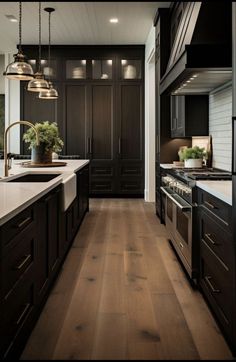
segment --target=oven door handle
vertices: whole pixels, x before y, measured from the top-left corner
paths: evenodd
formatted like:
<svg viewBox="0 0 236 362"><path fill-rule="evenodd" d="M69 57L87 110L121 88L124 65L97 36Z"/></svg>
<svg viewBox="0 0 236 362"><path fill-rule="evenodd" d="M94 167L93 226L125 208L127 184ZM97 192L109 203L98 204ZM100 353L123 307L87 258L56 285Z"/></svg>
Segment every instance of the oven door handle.
<svg viewBox="0 0 236 362"><path fill-rule="evenodd" d="M187 206L188 205L181 205L174 197L174 196L169 193L165 188L166 187L160 187L161 190L173 203L184 212L189 211L192 209L191 205Z"/></svg>

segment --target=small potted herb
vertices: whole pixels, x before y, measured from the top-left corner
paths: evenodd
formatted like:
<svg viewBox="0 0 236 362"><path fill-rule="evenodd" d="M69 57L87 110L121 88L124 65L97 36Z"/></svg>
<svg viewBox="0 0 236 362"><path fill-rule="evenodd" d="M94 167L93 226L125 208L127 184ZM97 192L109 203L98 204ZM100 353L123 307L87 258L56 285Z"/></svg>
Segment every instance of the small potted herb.
<svg viewBox="0 0 236 362"><path fill-rule="evenodd" d="M59 132L58 127L56 122L51 123L47 121L44 122L35 124L35 128L38 130L40 144L37 147L36 142L36 138L34 130L30 128L25 132L23 136L23 140L27 143L29 143L29 149L31 149L31 159L33 163L52 163L52 154L53 152L57 153L61 151L63 147L64 143L59 136Z"/></svg>
<svg viewBox="0 0 236 362"><path fill-rule="evenodd" d="M194 148L185 148L180 150L178 154L180 159L180 161L184 161L184 167L189 168L201 168L203 164L203 157L206 157L207 155L205 148L201 148L197 146L192 147Z"/></svg>

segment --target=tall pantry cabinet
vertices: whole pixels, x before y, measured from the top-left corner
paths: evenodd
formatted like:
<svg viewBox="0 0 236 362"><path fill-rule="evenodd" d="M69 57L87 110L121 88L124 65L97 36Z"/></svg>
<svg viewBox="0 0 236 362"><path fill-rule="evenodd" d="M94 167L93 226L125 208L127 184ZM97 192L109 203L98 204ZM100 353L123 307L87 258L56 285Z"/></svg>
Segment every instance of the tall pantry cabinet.
<svg viewBox="0 0 236 362"><path fill-rule="evenodd" d="M58 100L39 100L37 94L26 91L27 82L21 82L21 119L29 120L33 123L46 120L57 121L64 144L63 154L78 155L83 159L90 159L90 195L131 195L142 196L144 192L144 46L51 46L52 65L49 69L47 62L47 47L42 49L42 67L46 76L50 72L53 83L58 90L59 96ZM32 65L36 68L38 47L26 45L24 49ZM22 143L21 152L27 153L26 145Z"/></svg>

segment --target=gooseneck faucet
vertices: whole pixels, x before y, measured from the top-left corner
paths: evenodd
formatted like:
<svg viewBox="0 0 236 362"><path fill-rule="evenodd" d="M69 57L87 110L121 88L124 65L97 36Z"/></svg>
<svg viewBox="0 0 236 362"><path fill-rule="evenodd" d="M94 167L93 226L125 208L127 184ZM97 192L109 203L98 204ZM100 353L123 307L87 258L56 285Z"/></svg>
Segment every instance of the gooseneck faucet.
<svg viewBox="0 0 236 362"><path fill-rule="evenodd" d="M15 125L20 124L26 125L33 128L35 132L36 136L36 145L39 145L39 135L37 130L33 124L27 121L16 121L8 126L5 130L4 135L4 176L6 177L8 176L8 172L9 168L7 160L7 136L9 129Z"/></svg>

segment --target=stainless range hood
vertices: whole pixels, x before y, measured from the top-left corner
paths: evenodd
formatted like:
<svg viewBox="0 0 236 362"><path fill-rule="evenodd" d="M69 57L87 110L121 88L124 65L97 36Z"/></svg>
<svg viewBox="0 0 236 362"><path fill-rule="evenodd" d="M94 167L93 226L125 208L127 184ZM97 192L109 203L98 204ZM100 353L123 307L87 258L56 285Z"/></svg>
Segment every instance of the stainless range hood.
<svg viewBox="0 0 236 362"><path fill-rule="evenodd" d="M160 82L160 94L182 95L209 94L213 89L232 80L232 54L231 31L231 8L225 4L210 2L188 2L186 6L180 22L170 56L166 71ZM219 26L222 27L219 31Z"/></svg>

